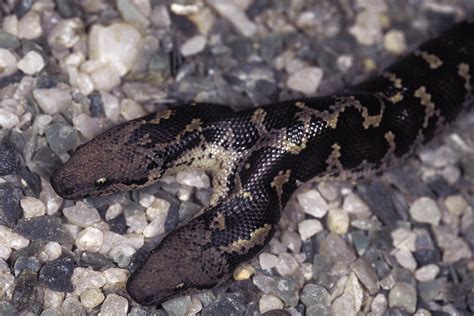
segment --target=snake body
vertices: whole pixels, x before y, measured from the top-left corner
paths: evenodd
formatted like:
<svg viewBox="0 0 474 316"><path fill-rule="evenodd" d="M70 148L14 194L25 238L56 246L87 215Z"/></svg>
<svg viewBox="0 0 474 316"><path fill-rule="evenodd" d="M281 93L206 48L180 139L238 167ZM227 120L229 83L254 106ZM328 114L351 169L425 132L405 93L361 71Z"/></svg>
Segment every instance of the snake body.
<svg viewBox="0 0 474 316"><path fill-rule="evenodd" d="M271 238L280 217L280 213L298 184L315 177L338 177L363 175L380 168L409 152L432 137L445 123L450 121L461 111L466 100L472 96L474 60L474 23L462 22L435 39L429 41L373 78L332 95L288 101L237 112L224 106L212 104L192 104L153 114L118 125L78 148L68 161L53 174L51 183L58 194L69 199L75 199L143 187L155 182L161 177L190 167L204 169L212 174L214 191L209 207L199 216L167 235L129 279L127 289L133 300L145 305L157 304L170 297L192 289L205 289L213 287L227 277L241 263L255 256Z"/></svg>

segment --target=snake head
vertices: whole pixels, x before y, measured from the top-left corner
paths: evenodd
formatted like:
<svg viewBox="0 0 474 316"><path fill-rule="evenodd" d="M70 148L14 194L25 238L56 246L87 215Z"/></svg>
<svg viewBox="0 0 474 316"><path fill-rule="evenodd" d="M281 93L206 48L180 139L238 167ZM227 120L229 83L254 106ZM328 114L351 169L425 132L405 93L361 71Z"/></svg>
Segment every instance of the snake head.
<svg viewBox="0 0 474 316"><path fill-rule="evenodd" d="M191 291L211 288L221 282L230 272L224 254L216 248L209 246L210 230L203 229L204 225L199 224L197 219L169 234L150 254L145 261L130 277L127 284L127 291L136 302L142 305L157 305L168 299Z"/></svg>
<svg viewBox="0 0 474 316"><path fill-rule="evenodd" d="M67 162L54 172L51 178L51 184L56 193L66 199L77 199L139 188L156 182L162 173L162 159L149 147L151 142L140 141L143 137L139 121L131 121L112 128L88 142L78 147Z"/></svg>

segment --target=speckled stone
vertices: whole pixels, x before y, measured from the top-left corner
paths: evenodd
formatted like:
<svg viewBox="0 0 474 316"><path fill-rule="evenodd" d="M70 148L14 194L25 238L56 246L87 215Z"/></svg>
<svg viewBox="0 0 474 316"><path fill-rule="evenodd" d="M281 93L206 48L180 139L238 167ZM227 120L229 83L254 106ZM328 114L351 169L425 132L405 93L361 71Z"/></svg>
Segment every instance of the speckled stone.
<svg viewBox="0 0 474 316"><path fill-rule="evenodd" d="M99 316L126 316L127 314L129 304L127 299L121 296L114 294L109 294L106 298L101 307L100 311Z"/></svg>
<svg viewBox="0 0 474 316"><path fill-rule="evenodd" d="M416 310L417 298L416 289L412 285L402 282L398 282L400 283L396 283L389 293L389 305L392 309L392 307L399 307L410 313L414 313Z"/></svg>
<svg viewBox="0 0 474 316"><path fill-rule="evenodd" d="M54 291L63 292L72 292L74 288L71 282L71 277L74 271L75 266L76 266L74 258L71 256L66 254L61 256L55 260L48 262L44 265L40 271L39 276L39 282L44 285L48 288Z"/></svg>
<svg viewBox="0 0 474 316"><path fill-rule="evenodd" d="M101 290L100 290L96 288L91 288L83 291L80 295L80 300L83 306L87 308L88 309L92 309L102 303L105 298L105 297Z"/></svg>

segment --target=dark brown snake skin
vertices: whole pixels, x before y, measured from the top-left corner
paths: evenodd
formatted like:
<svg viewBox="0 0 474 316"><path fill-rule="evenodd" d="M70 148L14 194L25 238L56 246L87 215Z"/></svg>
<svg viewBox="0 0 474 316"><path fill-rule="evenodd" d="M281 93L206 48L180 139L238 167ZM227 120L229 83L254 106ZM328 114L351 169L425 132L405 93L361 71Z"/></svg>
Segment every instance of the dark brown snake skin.
<svg viewBox="0 0 474 316"><path fill-rule="evenodd" d="M136 189L156 182L161 176L192 167L203 169L211 173L215 190L209 207L202 215L172 232L153 250L145 261L131 276L127 285L128 292L136 302L146 305L157 304L170 297L191 289L206 289L214 286L232 273L236 266L256 255L271 238L280 217L280 213L298 184L317 176L324 177L363 175L384 166L395 158L402 156L429 139L446 123L455 117L472 94L474 61L474 23L462 22L438 38L428 42L372 79L333 95L275 103L242 112L235 112L226 107L212 104L194 104L149 115L114 127L77 149L68 162L54 173L51 182L57 193L66 199L76 199L119 191Z"/></svg>

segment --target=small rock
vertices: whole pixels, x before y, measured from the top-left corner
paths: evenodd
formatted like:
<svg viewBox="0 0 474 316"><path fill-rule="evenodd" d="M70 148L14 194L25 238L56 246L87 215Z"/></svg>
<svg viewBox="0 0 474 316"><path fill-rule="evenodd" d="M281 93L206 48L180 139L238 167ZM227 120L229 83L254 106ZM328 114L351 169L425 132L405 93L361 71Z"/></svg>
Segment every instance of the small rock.
<svg viewBox="0 0 474 316"><path fill-rule="evenodd" d="M321 82L323 75L322 69L315 67L305 67L291 74L288 78L286 83L289 88L293 90L301 92L307 95L314 95L316 92Z"/></svg>
<svg viewBox="0 0 474 316"><path fill-rule="evenodd" d="M57 292L46 288L44 290L44 298L43 296L44 304L44 308L46 309L50 308L53 309L59 309L64 300L65 294L61 292Z"/></svg>
<svg viewBox="0 0 474 316"><path fill-rule="evenodd" d="M441 212L438 206L435 201L430 198L426 197L421 197L415 201L412 205L409 210L411 217L418 222L423 223L428 223L434 226L438 225L441 218Z"/></svg>
<svg viewBox="0 0 474 316"><path fill-rule="evenodd" d="M387 32L384 37L384 46L387 51L393 54L398 55L399 55L405 52L407 48L406 47L405 37L403 32L396 30L392 30L388 32Z"/></svg>
<svg viewBox="0 0 474 316"><path fill-rule="evenodd" d="M415 244L417 236L416 234L404 228L399 228L393 231L392 230L391 236L393 240L393 246L400 250L411 251L411 252L415 251Z"/></svg>
<svg viewBox="0 0 474 316"><path fill-rule="evenodd" d="M313 219L307 219L309 220L304 220L298 223L298 231L302 240L305 241L309 239L323 230L323 227L319 220Z"/></svg>
<svg viewBox="0 0 474 316"><path fill-rule="evenodd" d="M15 281L13 289L12 298L12 302L15 307L20 310L30 307L35 300L37 296L37 274L30 270L28 269L22 271Z"/></svg>
<svg viewBox="0 0 474 316"><path fill-rule="evenodd" d="M320 251L321 255L331 258L335 262L341 262L350 263L356 259L355 255L352 249L348 247L344 240L343 240L336 234L330 233L326 238L320 242Z"/></svg>
<svg viewBox="0 0 474 316"><path fill-rule="evenodd" d="M283 309L284 307L284 303L277 297L273 295L271 295L263 294L259 301L259 310L261 314L274 310Z"/></svg>
<svg viewBox="0 0 474 316"><path fill-rule="evenodd" d="M170 315L185 315L189 308L192 302L190 296L188 295L178 297L165 301L162 305L166 312Z"/></svg>
<svg viewBox="0 0 474 316"><path fill-rule="evenodd" d="M381 315L379 316L385 315L388 305L387 298L382 294L377 294L373 300L372 299L371 308L371 312L374 313L370 315L378 316Z"/></svg>
<svg viewBox="0 0 474 316"><path fill-rule="evenodd" d="M95 271L90 268L86 269L87 268L76 267L73 273L71 279L72 284L74 285L75 293L79 295L86 289L90 288L94 288L98 289L105 285L106 281L105 277L101 272Z"/></svg>
<svg viewBox="0 0 474 316"><path fill-rule="evenodd" d="M11 129L18 125L20 121L18 116L8 110L0 108L0 126L4 129Z"/></svg>
<svg viewBox="0 0 474 316"><path fill-rule="evenodd" d="M3 25L3 30L7 33L12 35L16 37L18 36L18 20L17 16L13 14L13 15L4 16Z"/></svg>
<svg viewBox="0 0 474 316"><path fill-rule="evenodd" d="M233 274L234 279L238 281L247 280L251 278L255 273L255 270L252 265L248 264L240 264L235 270Z"/></svg>
<svg viewBox="0 0 474 316"><path fill-rule="evenodd" d="M127 315L128 307L128 300L125 298L115 294L109 294L103 303L101 307L100 313L97 315L102 316L125 316Z"/></svg>
<svg viewBox="0 0 474 316"><path fill-rule="evenodd" d="M317 218L321 218L325 216L329 208L327 202L321 197L320 193L315 190L309 190L302 193L297 194L296 198L298 202L302 207L304 212Z"/></svg>
<svg viewBox="0 0 474 316"><path fill-rule="evenodd" d="M138 25L145 28L149 25L149 21L146 14L136 5L140 1L123 0L116 0L117 7L125 21L129 22L133 24ZM148 2L149 7L149 0L144 2ZM148 16L149 14L151 12L148 12Z"/></svg>
<svg viewBox="0 0 474 316"><path fill-rule="evenodd" d="M331 315L339 315L352 316L356 316L358 310L354 310L354 298L348 295L343 295L337 298L336 298L331 306Z"/></svg>
<svg viewBox="0 0 474 316"><path fill-rule="evenodd" d="M197 35L189 39L181 46L180 50L181 54L185 57L191 56L197 54L202 51L203 51L206 45L206 38L201 35Z"/></svg>
<svg viewBox="0 0 474 316"><path fill-rule="evenodd" d="M0 48L0 78L6 77L13 74L17 71L17 59L9 50L2 48Z"/></svg>
<svg viewBox="0 0 474 316"><path fill-rule="evenodd" d="M63 254L58 258L52 261L46 263L41 269L39 275L39 282L44 285L51 290L59 292L71 292L74 290L73 285L71 282L71 276L73 275L74 269L76 265L73 257L69 255Z"/></svg>
<svg viewBox="0 0 474 316"><path fill-rule="evenodd" d="M136 28L129 24L123 23L115 23L105 27L98 24L94 24L91 29L89 35L89 55L91 60L99 62L103 64L109 64L114 66L120 76L125 75L131 68L139 52L142 37L140 33Z"/></svg>
<svg viewBox="0 0 474 316"><path fill-rule="evenodd" d="M278 264L279 260L280 259L276 256L272 254L266 252L262 252L264 253L260 254L259 259L260 267L265 270L268 269L270 269L274 267Z"/></svg>
<svg viewBox="0 0 474 316"><path fill-rule="evenodd" d="M209 178L205 172L197 170L192 170L188 171L182 171L177 173L176 177L176 181L181 184L184 185L193 186L191 187L201 188L205 189L210 187L210 183Z"/></svg>
<svg viewBox="0 0 474 316"><path fill-rule="evenodd" d="M120 74L114 65L109 63L105 64L90 62L86 62L82 65L82 69L87 72L88 75L93 84L93 88L97 90L104 91L108 91L119 85L121 81L121 77ZM87 86L83 85L82 88L88 89L88 78L78 76L76 84L79 87L81 87L80 83L87 83ZM94 66L90 66L91 63Z"/></svg>
<svg viewBox="0 0 474 316"><path fill-rule="evenodd" d="M434 150L426 150L420 151L419 156L423 163L424 163L435 168L442 168L451 165L455 164L459 158L459 154L453 151L449 146L444 145L439 147Z"/></svg>
<svg viewBox="0 0 474 316"><path fill-rule="evenodd" d="M80 300L83 306L87 308L88 309L92 309L97 306L101 304L104 301L105 297L101 290L96 288L91 288L83 291L80 295Z"/></svg>
<svg viewBox="0 0 474 316"><path fill-rule="evenodd" d="M16 250L21 249L29 245L29 240L12 231L12 230L2 225L0 225L0 245L3 245L9 248L12 248Z"/></svg>
<svg viewBox="0 0 474 316"><path fill-rule="evenodd" d="M20 200L20 202L21 207L22 207L25 218L29 218L44 215L46 212L46 207L44 203L40 200L33 197L26 197Z"/></svg>
<svg viewBox="0 0 474 316"><path fill-rule="evenodd" d="M30 40L39 38L43 33L41 23L41 19L39 13L31 9L27 14L20 19L18 26L18 37L24 39Z"/></svg>
<svg viewBox="0 0 474 316"><path fill-rule="evenodd" d="M292 231L284 231L281 237L281 240L284 245L294 253L299 253L302 245L302 242L298 234Z"/></svg>
<svg viewBox="0 0 474 316"><path fill-rule="evenodd" d="M160 217L166 217L171 206L170 202L164 199L158 198L156 198L152 195L153 199L149 204L145 205L142 202L142 200L140 200L140 204L145 207L147 208L146 213L148 220L152 221L157 218Z"/></svg>
<svg viewBox="0 0 474 316"><path fill-rule="evenodd" d="M19 69L23 72L28 75L32 75L37 73L41 71L44 67L45 63L41 55L38 53L34 51L30 51L20 60L19 60L17 65Z"/></svg>
<svg viewBox="0 0 474 316"><path fill-rule="evenodd" d="M438 266L435 264L430 264L422 267L418 269L415 273L415 277L418 281L423 282L434 280L438 274L440 270Z"/></svg>
<svg viewBox="0 0 474 316"><path fill-rule="evenodd" d="M243 35L247 37L250 37L254 35L256 31L256 26L253 22L249 20L245 14L234 1L230 0L210 0L206 2L221 15L230 21L236 30Z"/></svg>
<svg viewBox="0 0 474 316"><path fill-rule="evenodd" d="M337 234L343 234L347 233L349 226L350 221L348 213L341 209L335 208L337 209L333 209L329 210L327 218L327 222L328 228L331 232L333 232Z"/></svg>
<svg viewBox="0 0 474 316"><path fill-rule="evenodd" d="M353 193L349 193L344 199L343 206L343 210L349 214L353 214L357 219L366 219L370 217L371 216L371 212L369 207L357 194Z"/></svg>
<svg viewBox="0 0 474 316"><path fill-rule="evenodd" d="M81 201L79 201L73 206L64 208L63 211L64 216L66 217L69 223L82 227L86 227L90 226L95 223L98 223L101 219L99 214L97 210L88 206L88 205Z"/></svg>
<svg viewBox="0 0 474 316"><path fill-rule="evenodd" d="M300 297L302 303L307 307L315 305L322 305L326 307L330 307L331 299L330 294L323 286L315 284L306 284L302 290Z"/></svg>
<svg viewBox="0 0 474 316"><path fill-rule="evenodd" d="M398 263L403 267L411 271L415 271L417 266L417 264L411 252L404 250L397 250L395 253L395 257Z"/></svg>
<svg viewBox="0 0 474 316"><path fill-rule="evenodd" d="M412 285L401 282L397 282L394 286L389 293L389 304L390 308L394 308L398 307L404 309L406 312L413 313L416 311L417 301L417 296L416 289Z"/></svg>
<svg viewBox="0 0 474 316"><path fill-rule="evenodd" d="M62 253L62 249L59 243L57 242L48 242L43 248L42 252L39 255L42 261L52 261L57 259Z"/></svg>
<svg viewBox="0 0 474 316"><path fill-rule="evenodd" d="M141 105L134 101L135 100L125 98L121 101L120 106L121 111L120 112L125 119L128 120L132 120L145 115L146 113L143 109Z"/></svg>
<svg viewBox="0 0 474 316"><path fill-rule="evenodd" d="M278 263L275 267L278 273L283 276L293 274L299 266L298 262L297 262L293 256L287 253L281 253L279 257L279 259L280 259Z"/></svg>
<svg viewBox="0 0 474 316"><path fill-rule="evenodd" d="M370 294L374 294L378 291L379 287L379 281L378 276L373 266L369 260L365 257L359 257L355 262L351 264L351 268L354 272L362 284L366 287Z"/></svg>
<svg viewBox="0 0 474 316"><path fill-rule="evenodd" d="M449 212L457 216L459 216L463 215L469 206L466 200L460 195L453 195L445 198L444 203Z"/></svg>
<svg viewBox="0 0 474 316"><path fill-rule="evenodd" d="M93 118L88 115L84 113L81 113L73 118L73 123L76 128L85 138L90 140L96 136L102 131L103 125L101 120L97 118Z"/></svg>
<svg viewBox="0 0 474 316"><path fill-rule="evenodd" d="M105 288L111 288L115 290L125 288L125 285L127 281L129 273L128 270L116 268L110 268L108 269L103 271L103 274L106 279L106 283Z"/></svg>
<svg viewBox="0 0 474 316"><path fill-rule="evenodd" d="M33 95L38 104L43 111L48 114L55 114L60 110L70 105L72 101L71 95L69 91L57 88L53 88L49 89L37 89L33 90Z"/></svg>
<svg viewBox="0 0 474 316"><path fill-rule="evenodd" d="M97 228L91 227L87 227L82 231L80 232L77 238L75 243L78 249L84 251L96 252L99 251L103 242L103 232Z"/></svg>
<svg viewBox="0 0 474 316"><path fill-rule="evenodd" d="M64 315L86 315L86 311L82 305L79 301L77 297L72 296L65 299L61 307L63 307L61 309Z"/></svg>

